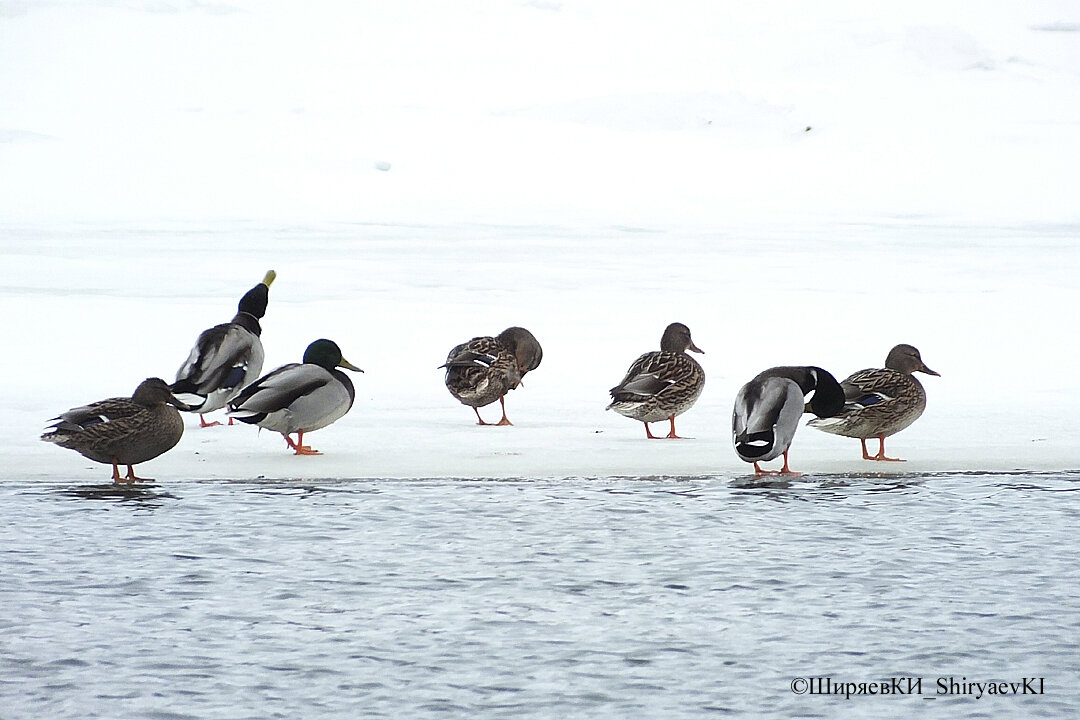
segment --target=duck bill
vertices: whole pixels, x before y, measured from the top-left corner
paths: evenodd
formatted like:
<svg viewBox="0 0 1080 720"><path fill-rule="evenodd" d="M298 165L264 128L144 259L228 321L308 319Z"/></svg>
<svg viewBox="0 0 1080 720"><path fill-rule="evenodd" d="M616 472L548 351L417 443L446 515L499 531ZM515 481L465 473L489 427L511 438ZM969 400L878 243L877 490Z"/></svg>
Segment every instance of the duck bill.
<svg viewBox="0 0 1080 720"><path fill-rule="evenodd" d="M697 346L691 341L687 349L696 353L705 354L704 351Z"/></svg>
<svg viewBox="0 0 1080 720"><path fill-rule="evenodd" d="M171 405L182 411L193 411L193 406L183 402L174 396L171 396L166 402Z"/></svg>
<svg viewBox="0 0 1080 720"><path fill-rule="evenodd" d="M273 270L269 270L265 275L261 283L269 288L272 283L276 277L276 272Z"/></svg>
<svg viewBox="0 0 1080 720"><path fill-rule="evenodd" d="M364 371L358 367L355 366L343 358L342 358L337 366L350 370L363 373Z"/></svg>
<svg viewBox="0 0 1080 720"><path fill-rule="evenodd" d="M930 369L924 364L917 370L926 374L940 377L940 373Z"/></svg>

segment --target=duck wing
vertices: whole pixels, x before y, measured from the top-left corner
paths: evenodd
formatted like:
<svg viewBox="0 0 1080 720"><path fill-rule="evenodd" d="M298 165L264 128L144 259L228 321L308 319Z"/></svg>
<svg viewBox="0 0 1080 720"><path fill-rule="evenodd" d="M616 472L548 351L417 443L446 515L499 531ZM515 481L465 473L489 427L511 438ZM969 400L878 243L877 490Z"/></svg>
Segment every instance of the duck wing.
<svg viewBox="0 0 1080 720"><path fill-rule="evenodd" d="M73 408L58 416L41 439L67 447L73 448L102 446L122 442L126 439L143 433L154 420L154 415L145 406L132 402L130 398L117 397L104 400L87 405Z"/></svg>
<svg viewBox="0 0 1080 720"><path fill-rule="evenodd" d="M439 367L447 369L444 382L453 395L466 404L482 406L496 400L518 384L520 376L514 355L493 337L478 337L452 348L445 363Z"/></svg>
<svg viewBox="0 0 1080 720"><path fill-rule="evenodd" d="M852 374L841 383L845 398L845 410L850 411L890 402L894 400L902 393L904 376L900 373L887 369L866 369Z"/></svg>
<svg viewBox="0 0 1080 720"><path fill-rule="evenodd" d="M803 391L797 383L789 378L778 376L759 376L742 387L736 396L732 419L733 441L737 454L743 459L749 462L774 459L789 448L803 411Z"/></svg>
<svg viewBox="0 0 1080 720"><path fill-rule="evenodd" d="M291 363L280 367L245 388L229 405L229 414L241 420L254 418L275 412L288 408L301 398L311 394L334 381L330 372L314 364Z"/></svg>
<svg viewBox="0 0 1080 720"><path fill-rule="evenodd" d="M615 402L628 402L641 401L658 396L673 386L686 380L693 371L692 365L683 353L665 352L648 352L641 356L631 365L622 381L609 391Z"/></svg>
<svg viewBox="0 0 1080 720"><path fill-rule="evenodd" d="M501 356L509 353L495 337L481 336L456 346L450 351L444 364L439 368L464 367L475 366L485 368L490 367L498 361Z"/></svg>
<svg viewBox="0 0 1080 720"><path fill-rule="evenodd" d="M173 392L201 397L203 401L213 392L241 387L246 379L261 372L263 357L262 345L258 337L247 329L235 323L225 323L206 330L199 337L188 358L177 372L176 381L172 386Z"/></svg>
<svg viewBox="0 0 1080 720"><path fill-rule="evenodd" d="M58 421L49 428L62 433L79 432L100 424L113 423L132 417L145 410L144 406L132 402L130 398L117 397L104 400L70 409L52 420Z"/></svg>

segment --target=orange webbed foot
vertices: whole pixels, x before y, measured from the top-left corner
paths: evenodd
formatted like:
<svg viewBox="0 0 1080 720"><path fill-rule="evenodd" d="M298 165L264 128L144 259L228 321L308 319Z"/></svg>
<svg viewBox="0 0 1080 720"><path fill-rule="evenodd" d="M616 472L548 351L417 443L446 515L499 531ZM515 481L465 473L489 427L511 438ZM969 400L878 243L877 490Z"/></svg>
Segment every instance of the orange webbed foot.
<svg viewBox="0 0 1080 720"><path fill-rule="evenodd" d="M141 478L135 475L134 470L132 465L127 465L128 471L125 482L131 483L138 482L151 482L154 480L151 478Z"/></svg>

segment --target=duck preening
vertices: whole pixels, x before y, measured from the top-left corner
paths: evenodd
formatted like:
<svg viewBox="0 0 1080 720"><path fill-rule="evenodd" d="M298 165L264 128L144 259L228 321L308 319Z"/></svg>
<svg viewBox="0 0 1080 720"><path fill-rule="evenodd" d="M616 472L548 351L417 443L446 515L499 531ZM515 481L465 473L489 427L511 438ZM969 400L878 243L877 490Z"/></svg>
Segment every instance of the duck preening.
<svg viewBox="0 0 1080 720"><path fill-rule="evenodd" d="M189 410L188 406L176 398L165 381L159 378L149 378L140 383L131 397L114 397L71 409L58 416L41 439L76 451L92 461L113 465L112 480L117 483L151 480L135 476L133 466L157 457L174 447L183 436L184 422L177 409ZM120 477L119 465L127 465L127 477Z"/></svg>
<svg viewBox="0 0 1080 720"><path fill-rule="evenodd" d="M885 455L885 438L897 433L914 423L925 411L926 395L924 388L912 373L919 372L935 376L941 376L926 366L918 349L909 344L899 344L891 349L886 359L884 368L870 368L854 373L841 382L847 402L841 412L832 417L816 419L807 424L824 432L860 439L863 459L879 461L903 461L899 458L889 457ZM866 442L870 438L877 438L879 442L878 454L872 456L868 453Z"/></svg>
<svg viewBox="0 0 1080 720"><path fill-rule="evenodd" d="M220 425L217 421L206 423L205 414L223 408L262 372L264 360L260 321L267 309L269 288L276 276L275 271L269 270L261 282L248 291L239 301L237 313L230 322L217 325L202 332L199 336L187 359L179 369L171 389L195 412L199 413L201 427Z"/></svg>
<svg viewBox="0 0 1080 720"><path fill-rule="evenodd" d="M228 404L228 415L238 420L281 433L296 455L317 455L321 453L303 444L304 434L326 427L342 417L351 409L355 399L355 389L349 377L336 368L343 368L357 372L364 371L345 360L339 347L335 342L327 339L320 339L311 343L304 353L303 362L286 364L270 372L249 385ZM290 437L294 432L298 435L295 442Z"/></svg>
<svg viewBox="0 0 1080 720"><path fill-rule="evenodd" d="M845 400L843 389L832 374L818 366L784 366L771 368L760 373L742 387L736 396L732 418L732 433L735 450L740 459L752 463L756 474L769 474L758 464L783 456L782 474L793 474L789 467L788 452L802 414L809 411L819 417L830 417L843 409Z"/></svg>
<svg viewBox="0 0 1080 720"><path fill-rule="evenodd" d="M667 438L678 439L675 429L675 418L693 406L703 390L705 379L704 371L698 362L686 354L687 350L704 353L692 340L689 328L681 323L671 323L661 337L660 350L645 353L632 363L622 381L609 391L613 401L605 408L644 423L647 437L657 439L651 432L648 423L669 420L670 428Z"/></svg>
<svg viewBox="0 0 1080 720"><path fill-rule="evenodd" d="M523 377L540 365L543 355L542 348L533 334L523 327L510 327L496 336L481 336L456 346L449 352L446 362L438 368L446 370L444 382L451 394L463 404L473 408L478 420L478 425L492 425L481 418L479 408L499 401L502 409L502 419L493 425L503 426L512 425L506 414L505 395L520 385Z"/></svg>

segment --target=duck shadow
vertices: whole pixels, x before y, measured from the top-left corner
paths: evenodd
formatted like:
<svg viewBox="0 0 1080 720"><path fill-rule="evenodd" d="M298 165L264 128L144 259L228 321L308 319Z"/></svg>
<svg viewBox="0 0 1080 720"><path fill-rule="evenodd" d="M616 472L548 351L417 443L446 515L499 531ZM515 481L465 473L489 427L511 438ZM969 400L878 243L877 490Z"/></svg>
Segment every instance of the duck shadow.
<svg viewBox="0 0 1080 720"><path fill-rule="evenodd" d="M84 500L130 503L149 507L159 505L163 501L177 498L177 497L153 483L107 483L109 484L86 485L60 490L59 494L66 497Z"/></svg>

